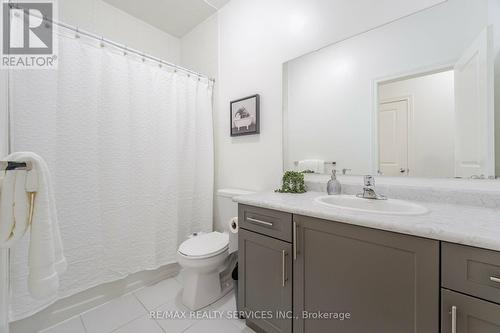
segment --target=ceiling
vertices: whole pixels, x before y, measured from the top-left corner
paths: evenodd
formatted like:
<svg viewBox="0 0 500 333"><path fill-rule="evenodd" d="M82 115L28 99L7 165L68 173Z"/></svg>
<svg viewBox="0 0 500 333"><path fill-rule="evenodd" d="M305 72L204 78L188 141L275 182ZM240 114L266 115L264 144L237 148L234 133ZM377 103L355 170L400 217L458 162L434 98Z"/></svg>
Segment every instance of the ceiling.
<svg viewBox="0 0 500 333"><path fill-rule="evenodd" d="M197 25L213 14L230 0L130 0L103 0L117 8L122 10L133 16L174 36L181 37L187 33Z"/></svg>

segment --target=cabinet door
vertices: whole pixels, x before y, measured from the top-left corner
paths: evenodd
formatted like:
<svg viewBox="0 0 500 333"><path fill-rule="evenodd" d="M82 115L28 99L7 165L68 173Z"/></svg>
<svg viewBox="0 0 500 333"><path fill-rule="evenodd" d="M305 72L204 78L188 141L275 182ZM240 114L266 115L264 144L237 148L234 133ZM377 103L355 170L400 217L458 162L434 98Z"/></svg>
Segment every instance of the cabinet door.
<svg viewBox="0 0 500 333"><path fill-rule="evenodd" d="M379 333L439 333L439 243L435 241L341 223L294 215L297 236L296 247L296 261L294 261L294 314L300 318L294 321L294 333L329 333L333 332L352 333L368 332ZM313 317L305 317L303 311L309 315L320 312L332 318L312 320ZM342 312L351 314L348 319Z"/></svg>
<svg viewBox="0 0 500 333"><path fill-rule="evenodd" d="M240 228L239 233L238 295L240 306L240 311L246 311L247 325L259 331L270 333L291 333L292 329L292 269L291 244L279 240L246 230Z"/></svg>
<svg viewBox="0 0 500 333"><path fill-rule="evenodd" d="M441 323L442 333L496 333L500 332L500 305L492 303L451 291L446 289L442 289L442 308Z"/></svg>

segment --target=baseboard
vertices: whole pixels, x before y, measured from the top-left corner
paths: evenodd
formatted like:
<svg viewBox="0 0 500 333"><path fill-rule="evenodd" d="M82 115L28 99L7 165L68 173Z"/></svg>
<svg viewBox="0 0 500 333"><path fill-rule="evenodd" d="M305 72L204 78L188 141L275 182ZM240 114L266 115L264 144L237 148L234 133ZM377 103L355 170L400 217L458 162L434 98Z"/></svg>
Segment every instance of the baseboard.
<svg viewBox="0 0 500 333"><path fill-rule="evenodd" d="M69 297L59 300L47 308L27 318L10 323L10 333L34 333L54 325L107 302L122 295L129 293L167 278L175 276L179 273L180 269L179 265L175 263L161 267L155 270L138 272L120 280L100 285L89 289Z"/></svg>

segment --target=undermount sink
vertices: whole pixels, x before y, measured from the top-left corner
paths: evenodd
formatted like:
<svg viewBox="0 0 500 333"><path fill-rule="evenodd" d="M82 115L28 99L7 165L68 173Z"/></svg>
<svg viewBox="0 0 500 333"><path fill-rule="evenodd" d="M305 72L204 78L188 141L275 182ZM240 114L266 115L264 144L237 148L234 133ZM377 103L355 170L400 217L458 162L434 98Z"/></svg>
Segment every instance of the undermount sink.
<svg viewBox="0 0 500 333"><path fill-rule="evenodd" d="M330 195L326 196L322 196L315 199L317 202L331 207L353 211L382 214L395 215L422 215L428 212L427 208L418 204L406 201L393 199L381 200L373 200L360 198L350 195Z"/></svg>

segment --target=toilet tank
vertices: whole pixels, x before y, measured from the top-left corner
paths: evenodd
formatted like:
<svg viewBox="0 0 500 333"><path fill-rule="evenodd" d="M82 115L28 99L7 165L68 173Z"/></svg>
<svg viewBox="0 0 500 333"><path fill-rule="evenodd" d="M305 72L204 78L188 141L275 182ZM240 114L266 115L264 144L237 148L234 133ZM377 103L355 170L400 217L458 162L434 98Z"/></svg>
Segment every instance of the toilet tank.
<svg viewBox="0 0 500 333"><path fill-rule="evenodd" d="M228 231L228 221L233 217L238 216L238 204L232 200L234 197L242 195L250 194L255 193L247 190L235 189L219 189L217 193L215 209L215 214L214 229L221 232Z"/></svg>

